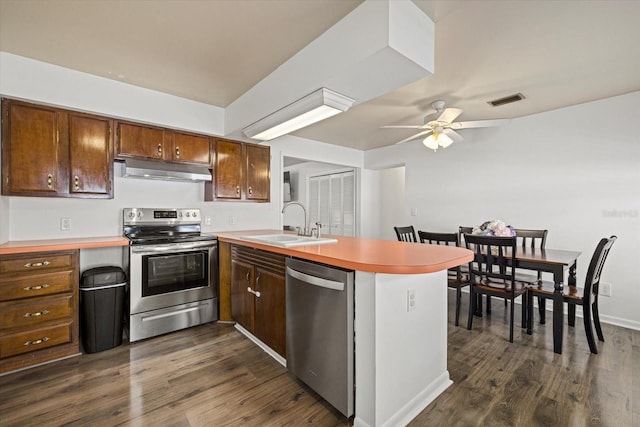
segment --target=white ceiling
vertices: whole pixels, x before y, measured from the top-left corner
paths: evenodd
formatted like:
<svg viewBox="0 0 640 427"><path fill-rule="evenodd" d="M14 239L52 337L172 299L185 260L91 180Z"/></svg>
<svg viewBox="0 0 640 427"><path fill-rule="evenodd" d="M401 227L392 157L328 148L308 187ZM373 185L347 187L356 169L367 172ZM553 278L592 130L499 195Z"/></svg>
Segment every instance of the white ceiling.
<svg viewBox="0 0 640 427"><path fill-rule="evenodd" d="M435 74L353 108L347 112L297 132L302 137L365 150L392 144L416 132L411 130L379 129L386 124L420 124L432 101L442 99L452 106L464 109L460 121L518 117L640 90L640 1L630 0L511 0L413 0L436 23ZM222 107L227 106L360 4L359 0L6 0L0 0L0 50L54 64ZM491 107L486 102L518 92L525 94L525 101L500 107Z"/></svg>

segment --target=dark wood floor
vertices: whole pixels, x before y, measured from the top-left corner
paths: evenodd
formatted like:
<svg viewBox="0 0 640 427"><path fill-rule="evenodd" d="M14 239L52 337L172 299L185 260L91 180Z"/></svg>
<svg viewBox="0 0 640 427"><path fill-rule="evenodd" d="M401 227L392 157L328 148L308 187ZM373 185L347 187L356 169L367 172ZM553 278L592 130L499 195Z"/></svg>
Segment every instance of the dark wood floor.
<svg viewBox="0 0 640 427"><path fill-rule="evenodd" d="M98 353L74 358L0 377L0 426L58 425L223 426L280 426L291 425L344 426L350 423L303 385L288 375L285 369L228 324L209 324ZM581 324L575 330L566 328L564 355L552 353L551 325L537 325L533 337L517 330L514 344L509 344L503 304L495 303L492 315L475 321L473 332L453 325L453 297L449 293L449 370L454 384L414 420L410 426L455 425L640 426L640 332L604 325L605 340L599 355L591 356Z"/></svg>

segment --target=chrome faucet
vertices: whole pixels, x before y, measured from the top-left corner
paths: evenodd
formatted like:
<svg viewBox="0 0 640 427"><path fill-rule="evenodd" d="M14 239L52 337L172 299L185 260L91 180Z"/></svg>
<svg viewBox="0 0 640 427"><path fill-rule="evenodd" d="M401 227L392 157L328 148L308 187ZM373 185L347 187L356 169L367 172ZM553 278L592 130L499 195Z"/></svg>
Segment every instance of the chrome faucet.
<svg viewBox="0 0 640 427"><path fill-rule="evenodd" d="M304 215L304 223L302 228L295 227L299 230L298 231L298 235L302 235L305 236L309 235L308 232L307 224L308 220L307 213L306 209L302 203L296 201L292 201L292 202L285 203L282 209L281 214L285 212L286 208L292 205L297 205L301 207L303 211Z"/></svg>

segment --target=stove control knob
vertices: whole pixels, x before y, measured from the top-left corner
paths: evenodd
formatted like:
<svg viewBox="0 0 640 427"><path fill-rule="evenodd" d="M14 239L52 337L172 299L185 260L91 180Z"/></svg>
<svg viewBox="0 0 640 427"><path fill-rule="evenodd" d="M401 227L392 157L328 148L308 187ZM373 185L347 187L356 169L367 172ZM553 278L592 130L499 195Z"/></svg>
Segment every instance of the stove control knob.
<svg viewBox="0 0 640 427"><path fill-rule="evenodd" d="M192 214L192 215L195 219L197 216L197 211L194 211Z"/></svg>
<svg viewBox="0 0 640 427"><path fill-rule="evenodd" d="M134 211L130 211L128 215L129 218L131 219L135 218L136 215Z"/></svg>
<svg viewBox="0 0 640 427"><path fill-rule="evenodd" d="M140 211L137 213L137 216L140 220L143 216L143 213L144 212Z"/></svg>
<svg viewBox="0 0 640 427"><path fill-rule="evenodd" d="M190 217L190 214L187 210L186 215L187 218Z"/></svg>
<svg viewBox="0 0 640 427"><path fill-rule="evenodd" d="M182 212L178 212L178 217L181 218L182 218Z"/></svg>

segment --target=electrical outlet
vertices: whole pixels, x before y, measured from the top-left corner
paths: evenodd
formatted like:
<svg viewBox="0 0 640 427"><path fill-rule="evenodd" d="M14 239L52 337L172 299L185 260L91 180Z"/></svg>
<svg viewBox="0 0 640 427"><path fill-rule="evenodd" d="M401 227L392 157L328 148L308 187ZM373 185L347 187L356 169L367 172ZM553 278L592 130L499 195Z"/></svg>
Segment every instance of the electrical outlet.
<svg viewBox="0 0 640 427"><path fill-rule="evenodd" d="M417 216L418 214L418 208L414 207L412 207L410 211L411 211L411 216Z"/></svg>
<svg viewBox="0 0 640 427"><path fill-rule="evenodd" d="M206 226L207 225L211 225L212 220L211 217L212 216L205 216L204 221Z"/></svg>
<svg viewBox="0 0 640 427"><path fill-rule="evenodd" d="M408 290L407 291L407 312L414 310L416 306L415 291L414 289L410 289Z"/></svg>
<svg viewBox="0 0 640 427"><path fill-rule="evenodd" d="M71 230L71 218L67 218L64 217L60 218L60 230L64 231L68 231Z"/></svg>
<svg viewBox="0 0 640 427"><path fill-rule="evenodd" d="M229 216L229 223L230 225L234 225L236 224L236 220L235 216Z"/></svg>
<svg viewBox="0 0 640 427"><path fill-rule="evenodd" d="M611 297L612 286L611 283L601 282L599 286L599 294L603 296L610 297Z"/></svg>

